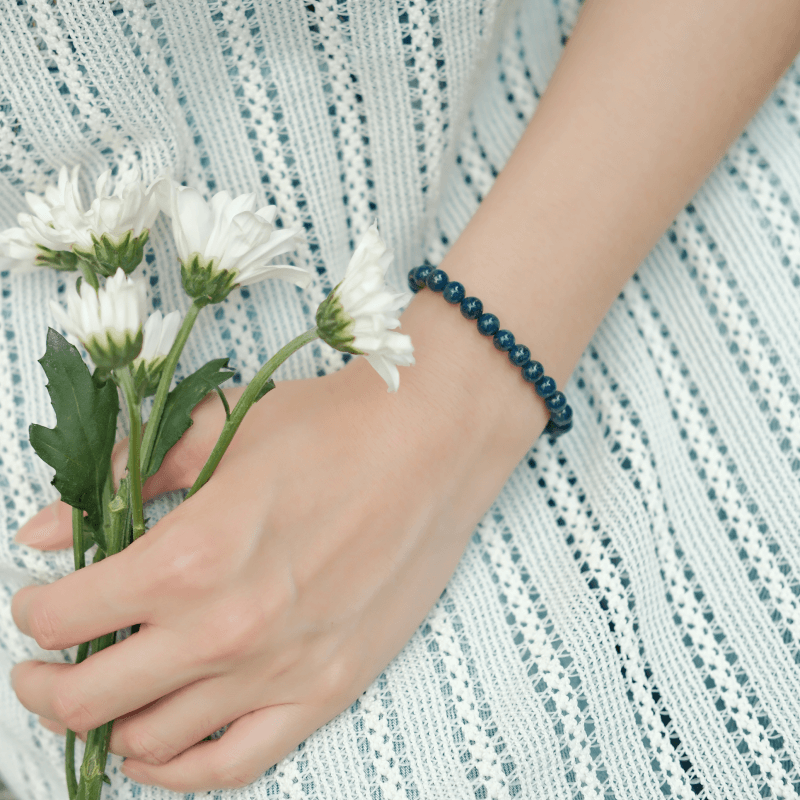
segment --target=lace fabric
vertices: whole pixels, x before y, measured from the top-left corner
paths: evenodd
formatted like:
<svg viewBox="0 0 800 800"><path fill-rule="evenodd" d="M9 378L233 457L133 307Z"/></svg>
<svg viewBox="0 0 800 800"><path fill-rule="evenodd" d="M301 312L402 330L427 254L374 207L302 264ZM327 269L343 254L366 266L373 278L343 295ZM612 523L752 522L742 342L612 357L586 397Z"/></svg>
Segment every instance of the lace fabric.
<svg viewBox="0 0 800 800"><path fill-rule="evenodd" d="M799 271L800 210L800 72L795 65L626 287L596 334L567 387L578 423L555 447L535 444L481 523L444 595L403 651L358 701L247 790L213 793L217 798L501 799L508 798L796 798L800 792L800 673L797 668L800 582ZM258 284L236 295L204 317L183 362L186 372L219 355L231 356L241 383L289 336L309 326L316 304L340 278L355 242L375 217L395 247L394 282L425 256L437 263L477 208L533 113L578 13L577 0L419 0L311 2L252 0L0 0L0 227L11 225L27 191L39 191L61 164L81 163L86 190L106 167L137 161L151 177L164 167L199 190L258 191L277 206L283 225L302 224L307 240L297 258L315 273L314 285L304 294L284 285ZM15 529L54 496L47 470L27 446L27 426L51 419L39 365L48 320L47 301L64 290L61 275L0 275L0 671L27 657L69 660L71 653L44 653L15 629L8 610L13 592L30 581L51 581L71 570L71 553L40 553L11 544ZM62 740L41 729L4 682L0 687L0 772L20 800L65 798ZM167 226L156 224L144 264L153 307L185 306ZM339 369L342 356L321 345L290 361L279 376L288 379ZM112 759L107 798L166 800L172 793L128 782Z"/></svg>

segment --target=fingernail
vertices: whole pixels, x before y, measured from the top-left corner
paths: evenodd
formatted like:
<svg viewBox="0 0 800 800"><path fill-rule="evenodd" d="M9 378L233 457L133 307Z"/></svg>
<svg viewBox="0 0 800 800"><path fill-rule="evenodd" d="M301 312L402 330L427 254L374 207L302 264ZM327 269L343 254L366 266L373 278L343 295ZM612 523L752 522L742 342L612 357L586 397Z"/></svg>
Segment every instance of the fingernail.
<svg viewBox="0 0 800 800"><path fill-rule="evenodd" d="M14 542L21 545L30 546L46 539L56 532L59 524L58 512L59 502L57 501L44 508L20 528L14 538Z"/></svg>

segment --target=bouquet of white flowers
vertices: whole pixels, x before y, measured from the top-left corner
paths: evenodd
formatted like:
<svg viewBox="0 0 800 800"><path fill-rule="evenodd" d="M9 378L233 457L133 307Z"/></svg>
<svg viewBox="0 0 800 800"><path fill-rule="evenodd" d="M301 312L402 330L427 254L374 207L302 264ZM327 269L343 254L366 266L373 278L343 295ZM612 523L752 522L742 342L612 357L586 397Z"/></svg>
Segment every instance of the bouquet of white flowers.
<svg viewBox="0 0 800 800"><path fill-rule="evenodd" d="M171 388L177 363L200 311L207 305L223 302L236 287L275 276L305 287L311 276L302 268L271 263L298 242L299 230L275 227L275 206L258 207L255 193L233 197L221 191L209 199L163 175L147 186L133 168L113 179L109 170L97 180L95 197L87 209L80 201L78 168L64 169L42 196L26 195L30 213L18 214L18 226L0 233L0 266L21 271L44 267L77 273L77 281L67 289L66 310L53 302L54 321L86 351L95 368L90 371L79 350L53 329L48 331L46 352L41 360L57 422L53 429L32 424L29 438L37 454L56 471L52 483L72 510L75 569L84 568L86 551L95 544L94 562L117 553L146 532L142 495L142 481L155 474L167 453L192 424L191 410L208 393L217 391L226 410L226 423L208 460L186 497L195 494L209 479L250 407L275 386L271 374L297 349L318 338L343 352L365 355L393 392L399 385L398 365L413 365L411 339L397 331L399 311L411 294L388 292L384 280L391 257L374 224L356 248L343 278L318 308L315 326L286 344L264 364L231 410L220 385L232 375L226 358L212 360ZM179 312L147 314L146 282L135 277L155 218L162 211L171 217L184 289L193 301L182 320ZM112 722L88 733L83 762L77 777L74 764L75 734L68 731L66 742L66 777L71 800L97 800L101 795ZM110 462L122 399L130 420L127 472L115 488ZM117 634L110 633L78 647L77 663L115 643ZM143 400L154 395L144 434L142 420Z"/></svg>

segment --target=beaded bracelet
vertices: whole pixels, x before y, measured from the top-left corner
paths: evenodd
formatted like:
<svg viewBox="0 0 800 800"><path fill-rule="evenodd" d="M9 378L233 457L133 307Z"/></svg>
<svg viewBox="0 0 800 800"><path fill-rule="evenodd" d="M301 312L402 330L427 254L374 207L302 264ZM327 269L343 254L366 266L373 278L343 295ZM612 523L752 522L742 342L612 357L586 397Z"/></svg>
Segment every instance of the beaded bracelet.
<svg viewBox="0 0 800 800"><path fill-rule="evenodd" d="M573 411L564 393L558 390L554 379L546 375L542 363L531 359L530 349L526 346L515 342L515 337L510 331L500 328L498 317L490 313L484 313L482 301L476 297L467 297L464 286L460 282L450 280L444 271L427 265L411 268L408 278L409 287L414 294L426 287L437 293L441 293L446 301L452 305L459 304L462 316L470 320L477 320L478 331L483 335L493 337L494 347L503 352L507 352L510 362L521 369L523 379L534 386L536 393L544 399L551 416L544 431L554 439L572 429Z"/></svg>

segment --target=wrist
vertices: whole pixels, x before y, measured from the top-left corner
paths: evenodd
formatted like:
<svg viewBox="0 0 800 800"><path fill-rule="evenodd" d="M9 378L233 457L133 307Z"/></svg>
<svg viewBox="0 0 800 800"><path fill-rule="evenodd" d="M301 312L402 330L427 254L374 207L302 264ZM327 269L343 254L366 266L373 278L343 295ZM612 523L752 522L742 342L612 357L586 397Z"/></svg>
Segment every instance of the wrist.
<svg viewBox="0 0 800 800"><path fill-rule="evenodd" d="M549 416L544 402L522 378L520 370L511 364L506 354L494 348L492 337L479 334L475 323L463 318L457 305L450 305L431 291L420 291L402 317L403 331L411 336L414 343L416 364L408 373L406 384L409 399L424 406L437 409L436 414L443 424L454 425L463 437L469 436L482 444L485 458L490 451L498 451L510 471L542 432Z"/></svg>

